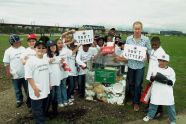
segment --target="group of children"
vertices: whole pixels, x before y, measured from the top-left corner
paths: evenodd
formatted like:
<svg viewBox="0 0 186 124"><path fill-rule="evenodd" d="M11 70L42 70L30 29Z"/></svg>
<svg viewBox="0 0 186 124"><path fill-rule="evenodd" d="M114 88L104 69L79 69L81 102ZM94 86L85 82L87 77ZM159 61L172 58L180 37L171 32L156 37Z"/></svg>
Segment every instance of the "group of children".
<svg viewBox="0 0 186 124"><path fill-rule="evenodd" d="M18 35L10 35L9 41L11 46L6 50L4 56L3 61L6 68L6 72L7 76L12 75L12 80L15 91L17 107L20 107L23 102L23 97L21 89L22 85L23 85L27 98L27 102L28 108L31 108L34 117L37 123L45 123L45 115L47 112L50 104L52 104L53 114L57 114L57 108L62 107L73 104L74 98L74 90L76 87L76 82L78 89L78 96L83 99L85 95L86 74L88 67L88 61L95 60L98 54L102 54L100 52L101 48L114 40L114 45L115 49L114 53L115 57L113 60L127 62L122 56L122 53L124 49L124 42L121 42L121 36L111 36L115 34L113 34L112 29L109 36L105 37L95 37L95 41L93 44L77 45L72 39L68 38L68 34L71 34L75 32L75 30L70 30L70 31L63 33L61 37L53 41L46 37L41 37L38 41L35 34L29 34L27 38L28 40L28 48L25 49L21 44L21 41ZM160 45L160 41L159 37L153 37L151 41L152 49L150 57L149 66L149 70L147 76L147 80L154 83L152 83L152 93L150 101L149 110L147 116L142 120L147 121L154 118L157 112L156 112L159 107L162 112L162 104L168 107L169 118L172 123L176 123L176 116L174 103L173 90L172 86L174 85L175 81L175 73L173 69L167 65L169 61L169 55L166 54ZM158 75L156 75L160 73L166 77L166 81L160 81Z"/></svg>

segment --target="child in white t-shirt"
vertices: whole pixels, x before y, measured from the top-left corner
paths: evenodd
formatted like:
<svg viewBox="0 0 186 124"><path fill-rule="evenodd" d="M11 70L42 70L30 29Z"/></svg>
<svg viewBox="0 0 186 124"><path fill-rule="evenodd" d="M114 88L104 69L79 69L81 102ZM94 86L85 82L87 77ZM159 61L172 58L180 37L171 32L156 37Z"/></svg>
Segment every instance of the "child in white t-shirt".
<svg viewBox="0 0 186 124"><path fill-rule="evenodd" d="M45 123L45 113L47 108L46 107L48 102L47 101L48 96L50 93L50 87L51 71L50 69L48 60L42 56L44 55L46 50L46 46L44 42L42 41L37 41L35 44L36 56L33 56L29 58L25 65L25 77L28 81L29 85L29 95L31 99L31 105L33 116L35 119L36 123L40 124L41 123Z"/></svg>
<svg viewBox="0 0 186 124"><path fill-rule="evenodd" d="M175 74L174 70L170 67L168 65L169 59L169 55L165 54L161 54L163 55L158 55L157 60L158 58L159 66L152 71L152 77L151 75L150 79L153 83L152 84L151 94L149 110L146 117L143 118L143 120L147 122L149 120L154 118L157 111L158 106L161 105L166 106L169 118L171 124L176 124L176 115L174 98L173 91L173 86L176 80Z"/></svg>
<svg viewBox="0 0 186 124"><path fill-rule="evenodd" d="M29 59L29 57L37 55L36 54L34 47L35 43L37 40L37 38L35 34L28 34L27 38L28 46L25 50L21 56L21 61L23 65L25 65L27 60ZM27 104L27 105L30 111L31 106L31 102L29 97L28 95ZM28 84L27 80L26 81Z"/></svg>
<svg viewBox="0 0 186 124"><path fill-rule="evenodd" d="M62 39L56 39L57 44L59 52L59 56L61 60L61 77L60 90L58 92L58 106L61 107L67 106L68 104L67 92L66 85L66 80L68 76L69 71L71 71L70 67L69 66L67 57L72 55L72 53L68 50L66 45L65 44Z"/></svg>
<svg viewBox="0 0 186 124"><path fill-rule="evenodd" d="M28 46L25 51L21 56L21 60L24 66L26 62L28 60L30 56L35 56L36 53L34 47L35 43L37 40L37 38L35 34L30 34L27 36Z"/></svg>
<svg viewBox="0 0 186 124"><path fill-rule="evenodd" d="M76 61L79 67L78 74L78 93L80 98L84 98L85 96L85 88L86 78L85 80L87 69L87 62L92 59L93 56L94 58L94 54L91 49L89 49L91 45L92 44L87 44L85 45L82 46L82 49L79 50L76 57Z"/></svg>
<svg viewBox="0 0 186 124"><path fill-rule="evenodd" d="M76 57L79 46L75 45L74 41L73 43L69 44L68 47L69 53L73 53L72 54L71 56L67 56L68 62L68 64L71 70L68 75L69 75L67 79L67 88L68 86L67 91L67 96L69 100L69 101L73 101L74 99L74 91L76 83L78 78L77 79L78 74L77 69Z"/></svg>
<svg viewBox="0 0 186 124"><path fill-rule="evenodd" d="M151 40L151 45L152 49L150 55L149 63L148 70L146 78L149 82L150 81L150 77L153 70L158 67L159 63L158 62L157 56L160 55L165 54L165 53L164 49L159 45L161 44L160 39L159 37L153 37Z"/></svg>
<svg viewBox="0 0 186 124"><path fill-rule="evenodd" d="M61 68L60 70L61 62L61 58L60 58L58 49L57 44L53 41L49 41L51 40L47 41L47 54L43 55L45 56L49 63L49 66L52 72L51 77L51 85L50 100L51 102L49 104L52 102L52 106L54 116L55 115L57 115L58 99L57 100L58 96L58 91L60 91L61 74Z"/></svg>
<svg viewBox="0 0 186 124"><path fill-rule="evenodd" d="M152 37L151 41L151 45L152 49L150 55L148 70L146 78L150 83L150 78L153 70L157 68L159 65L157 57L160 55L166 54L165 53L164 49L159 45L161 45L160 38L156 36L154 37ZM163 110L161 105L157 107L159 108L158 109L156 114L156 118L160 117L161 115L162 117ZM149 103L148 106L146 107L149 107Z"/></svg>
<svg viewBox="0 0 186 124"><path fill-rule="evenodd" d="M24 67L22 63L20 58L21 54L25 51L25 48L22 46L21 45L20 37L18 35L12 34L14 35L10 35L9 40L9 41L11 45L12 46L5 50L3 61L6 68L6 73L7 77L10 77L11 74L12 78L12 82L14 87L16 97L16 101L17 105L16 107L20 107L22 105L23 101L22 87L23 85L27 98L28 96L28 85L24 78Z"/></svg>

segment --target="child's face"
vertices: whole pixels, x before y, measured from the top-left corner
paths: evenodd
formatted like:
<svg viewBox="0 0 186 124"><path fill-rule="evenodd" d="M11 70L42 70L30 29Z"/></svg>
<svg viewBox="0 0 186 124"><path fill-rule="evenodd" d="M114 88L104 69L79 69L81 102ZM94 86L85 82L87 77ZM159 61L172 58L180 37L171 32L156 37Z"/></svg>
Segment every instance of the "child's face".
<svg viewBox="0 0 186 124"><path fill-rule="evenodd" d="M120 48L122 50L124 50L124 45L121 45Z"/></svg>
<svg viewBox="0 0 186 124"><path fill-rule="evenodd" d="M72 44L70 44L70 49L73 50L76 48L76 45Z"/></svg>
<svg viewBox="0 0 186 124"><path fill-rule="evenodd" d="M32 48L34 48L34 47L36 40L34 39L30 39L28 42L28 46Z"/></svg>
<svg viewBox="0 0 186 124"><path fill-rule="evenodd" d="M111 36L107 37L107 42L112 42L113 41Z"/></svg>
<svg viewBox="0 0 186 124"><path fill-rule="evenodd" d="M104 43L104 41L103 40L99 40L97 43L99 47L102 47Z"/></svg>
<svg viewBox="0 0 186 124"><path fill-rule="evenodd" d="M57 43L57 45L60 51L63 47L63 41L62 40L58 40Z"/></svg>
<svg viewBox="0 0 186 124"><path fill-rule="evenodd" d="M41 44L37 46L36 45L35 52L36 50L36 55L40 57L44 57L42 56L44 55L46 51L46 47Z"/></svg>
<svg viewBox="0 0 186 124"><path fill-rule="evenodd" d="M86 52L89 50L89 46L85 45L83 45L83 51Z"/></svg>
<svg viewBox="0 0 186 124"><path fill-rule="evenodd" d="M69 42L72 41L72 36L71 35L67 35L65 39L65 42Z"/></svg>
<svg viewBox="0 0 186 124"><path fill-rule="evenodd" d="M117 37L116 36L115 41L120 42L121 40L121 39Z"/></svg>
<svg viewBox="0 0 186 124"><path fill-rule="evenodd" d="M160 68L164 68L167 67L168 63L167 61L158 59L159 65Z"/></svg>
<svg viewBox="0 0 186 124"><path fill-rule="evenodd" d="M13 42L13 47L18 48L21 46L21 42L15 42L14 44Z"/></svg>
<svg viewBox="0 0 186 124"><path fill-rule="evenodd" d="M152 49L156 50L160 47L160 43L158 42L153 42L151 43Z"/></svg>
<svg viewBox="0 0 186 124"><path fill-rule="evenodd" d="M56 52L57 48L56 45L54 45L50 46L51 53L52 52Z"/></svg>

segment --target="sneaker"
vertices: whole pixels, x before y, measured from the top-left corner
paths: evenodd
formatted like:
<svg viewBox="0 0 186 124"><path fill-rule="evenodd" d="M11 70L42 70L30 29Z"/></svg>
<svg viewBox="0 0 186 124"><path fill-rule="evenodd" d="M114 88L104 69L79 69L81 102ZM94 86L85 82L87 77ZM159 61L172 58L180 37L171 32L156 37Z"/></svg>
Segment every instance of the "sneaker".
<svg viewBox="0 0 186 124"><path fill-rule="evenodd" d="M74 96L72 95L71 94L71 99L74 100Z"/></svg>
<svg viewBox="0 0 186 124"><path fill-rule="evenodd" d="M69 104L66 102L62 105L67 106Z"/></svg>
<svg viewBox="0 0 186 124"><path fill-rule="evenodd" d="M147 122L151 119L153 119L148 116L145 116L143 119L143 121Z"/></svg>
<svg viewBox="0 0 186 124"><path fill-rule="evenodd" d="M60 103L62 104L58 104L58 107L64 107L64 104Z"/></svg>
<svg viewBox="0 0 186 124"><path fill-rule="evenodd" d="M176 122L170 122L170 124L176 124Z"/></svg>
<svg viewBox="0 0 186 124"><path fill-rule="evenodd" d="M69 100L68 105L73 105L74 104L71 100L71 103Z"/></svg>
<svg viewBox="0 0 186 124"><path fill-rule="evenodd" d="M139 111L139 109L140 109L138 104L134 104L134 111Z"/></svg>
<svg viewBox="0 0 186 124"><path fill-rule="evenodd" d="M17 102L16 107L17 108L18 108L24 103L22 102Z"/></svg>
<svg viewBox="0 0 186 124"><path fill-rule="evenodd" d="M154 118L157 119L161 117L162 116L162 112L160 112L156 114Z"/></svg>
<svg viewBox="0 0 186 124"><path fill-rule="evenodd" d="M71 98L70 97L69 102L73 102L74 100L75 99Z"/></svg>

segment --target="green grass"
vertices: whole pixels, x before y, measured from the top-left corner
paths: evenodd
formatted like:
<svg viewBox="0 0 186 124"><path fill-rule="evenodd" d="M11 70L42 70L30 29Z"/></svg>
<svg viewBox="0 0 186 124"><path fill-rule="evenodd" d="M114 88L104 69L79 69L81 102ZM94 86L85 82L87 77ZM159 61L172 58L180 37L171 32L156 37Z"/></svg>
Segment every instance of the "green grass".
<svg viewBox="0 0 186 124"><path fill-rule="evenodd" d="M174 94L176 105L176 109L178 113L186 112L186 71L185 73L186 67L186 37L182 36L160 36L162 44L162 46L166 52L170 55L170 61L169 65L175 70L176 74L176 83L174 87ZM132 107L126 105L124 106L119 106L107 104L97 103L85 102L84 100L83 104L83 106L81 102L76 103L78 107L84 106L88 111L86 113L78 118L80 120L77 122L88 123L94 122L99 123L117 123L139 119L141 119L145 115L143 111L137 112L137 113L133 111ZM0 55L1 63L0 61L1 67L1 72L3 76L2 80L4 80L4 68L2 68L3 64L2 61L4 52L9 46L8 40L8 36L6 35L0 35ZM77 110L77 108L75 104L72 108L69 107L64 110L62 110L62 115L61 115L56 119L49 120L48 123L67 123L72 119L67 120L64 118L67 118L64 114L71 110L72 112ZM24 46L26 46L26 38L25 36L21 36L21 38L24 38L23 43ZM127 36L123 36L124 39ZM56 37L52 37L53 40ZM3 89L0 89L0 93L1 91ZM0 85L2 88L3 86Z"/></svg>

